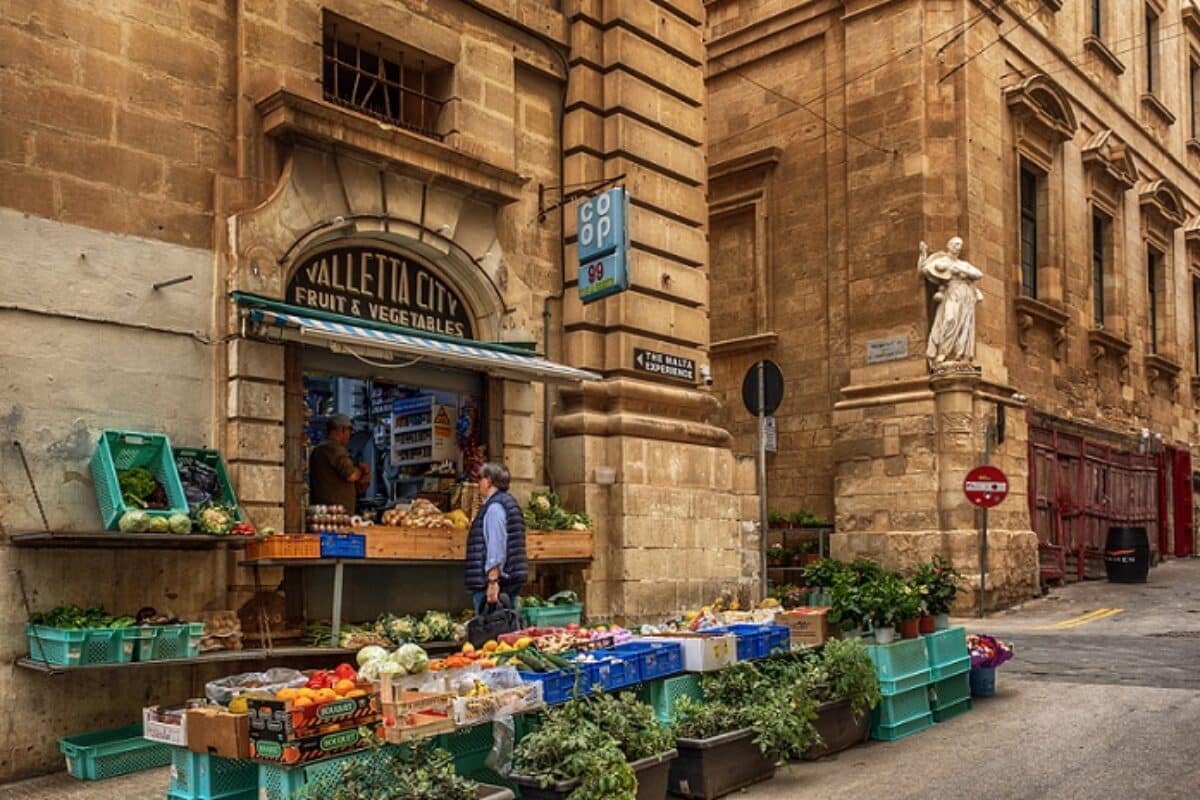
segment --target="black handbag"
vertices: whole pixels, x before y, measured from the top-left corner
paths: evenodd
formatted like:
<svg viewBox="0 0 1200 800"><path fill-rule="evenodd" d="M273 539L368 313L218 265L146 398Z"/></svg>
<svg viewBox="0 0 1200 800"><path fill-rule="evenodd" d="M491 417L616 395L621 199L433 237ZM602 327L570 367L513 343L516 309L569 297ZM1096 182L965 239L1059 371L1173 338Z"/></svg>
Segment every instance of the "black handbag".
<svg viewBox="0 0 1200 800"><path fill-rule="evenodd" d="M521 629L519 613L514 609L507 595L501 593L498 603L485 605L467 624L466 631L468 641L477 648L489 641L498 639L500 635L515 632Z"/></svg>

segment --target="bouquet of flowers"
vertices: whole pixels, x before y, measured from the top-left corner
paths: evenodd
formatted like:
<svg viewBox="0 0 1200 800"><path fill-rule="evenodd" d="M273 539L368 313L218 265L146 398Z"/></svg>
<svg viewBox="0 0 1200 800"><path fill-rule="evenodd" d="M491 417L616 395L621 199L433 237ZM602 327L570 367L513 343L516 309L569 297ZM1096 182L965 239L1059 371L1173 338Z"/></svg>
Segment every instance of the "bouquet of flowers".
<svg viewBox="0 0 1200 800"><path fill-rule="evenodd" d="M1012 658L1014 654L1012 646L990 635L969 634L967 638L972 668L996 668Z"/></svg>

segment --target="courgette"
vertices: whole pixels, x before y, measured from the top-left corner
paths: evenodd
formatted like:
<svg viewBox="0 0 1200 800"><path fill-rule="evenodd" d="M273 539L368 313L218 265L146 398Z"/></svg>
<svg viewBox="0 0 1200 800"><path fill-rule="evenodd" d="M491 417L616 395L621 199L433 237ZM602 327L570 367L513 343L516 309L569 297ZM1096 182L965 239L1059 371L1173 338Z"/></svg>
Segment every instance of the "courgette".
<svg viewBox="0 0 1200 800"><path fill-rule="evenodd" d="M569 670L573 668L575 664L556 654L546 653L539 651L539 657L548 662L555 667L565 670Z"/></svg>
<svg viewBox="0 0 1200 800"><path fill-rule="evenodd" d="M543 673L549 671L547 667L535 655L525 650L516 653L516 658L536 673Z"/></svg>

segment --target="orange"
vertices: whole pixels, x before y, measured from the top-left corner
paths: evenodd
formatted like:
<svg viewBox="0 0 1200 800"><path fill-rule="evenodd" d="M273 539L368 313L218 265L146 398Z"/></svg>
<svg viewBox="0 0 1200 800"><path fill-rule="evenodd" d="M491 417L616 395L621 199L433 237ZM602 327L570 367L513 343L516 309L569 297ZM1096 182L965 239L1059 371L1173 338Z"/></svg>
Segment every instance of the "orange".
<svg viewBox="0 0 1200 800"><path fill-rule="evenodd" d="M367 692L364 690L355 688L345 693L345 698L356 698L366 696Z"/></svg>
<svg viewBox="0 0 1200 800"><path fill-rule="evenodd" d="M293 707L298 708L312 706L314 703L314 699L302 695L293 700Z"/></svg>
<svg viewBox="0 0 1200 800"><path fill-rule="evenodd" d="M286 688L279 690L276 694L276 699L281 701L294 700L301 695L299 693L295 688Z"/></svg>
<svg viewBox="0 0 1200 800"><path fill-rule="evenodd" d="M338 694L333 689L327 688L323 688L317 691L316 702L326 702L338 699Z"/></svg>
<svg viewBox="0 0 1200 800"><path fill-rule="evenodd" d="M344 679L337 681L333 688L336 693L340 695L345 695L356 688L356 685L354 681L347 679Z"/></svg>
<svg viewBox="0 0 1200 800"><path fill-rule="evenodd" d="M298 696L312 700L316 698L317 694L316 690L306 687L304 687L298 690Z"/></svg>

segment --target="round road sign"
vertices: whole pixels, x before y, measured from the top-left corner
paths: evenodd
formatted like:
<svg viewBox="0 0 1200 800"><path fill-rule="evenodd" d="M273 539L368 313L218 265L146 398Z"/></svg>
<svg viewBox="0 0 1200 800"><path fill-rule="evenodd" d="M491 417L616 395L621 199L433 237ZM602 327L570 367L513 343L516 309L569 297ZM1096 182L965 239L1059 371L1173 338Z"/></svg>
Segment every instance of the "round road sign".
<svg viewBox="0 0 1200 800"><path fill-rule="evenodd" d="M758 363L763 364L763 380L765 397L762 403L762 413L769 415L774 413L781 403L784 391L784 382L782 373L777 364L769 360L756 363L749 368L744 379L742 387L742 396L745 406L751 415L758 416L760 405L758 386Z"/></svg>
<svg viewBox="0 0 1200 800"><path fill-rule="evenodd" d="M1009 489L1008 479L1003 471L993 466L984 465L972 469L965 478L963 487L966 498L974 505L981 508L991 508L1001 503L1007 496Z"/></svg>

